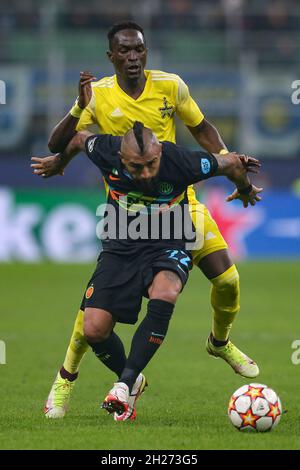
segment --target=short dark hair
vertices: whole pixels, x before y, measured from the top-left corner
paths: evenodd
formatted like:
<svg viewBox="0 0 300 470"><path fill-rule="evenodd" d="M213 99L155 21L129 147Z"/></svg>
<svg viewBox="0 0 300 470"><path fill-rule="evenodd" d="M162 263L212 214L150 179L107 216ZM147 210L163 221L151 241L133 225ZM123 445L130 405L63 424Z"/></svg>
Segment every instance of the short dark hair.
<svg viewBox="0 0 300 470"><path fill-rule="evenodd" d="M122 30L129 29L136 30L142 33L144 40L145 40L144 32L143 28L136 23L131 21L125 21L127 22L118 23L114 24L108 32L107 37L108 37L109 45L110 50L112 50L112 45L114 37L116 33Z"/></svg>

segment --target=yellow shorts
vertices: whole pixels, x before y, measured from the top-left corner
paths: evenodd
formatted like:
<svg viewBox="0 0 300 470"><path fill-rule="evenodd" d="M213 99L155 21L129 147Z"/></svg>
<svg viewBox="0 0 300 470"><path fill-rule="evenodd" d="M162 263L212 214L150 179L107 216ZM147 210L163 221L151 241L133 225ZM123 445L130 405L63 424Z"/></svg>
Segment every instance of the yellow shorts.
<svg viewBox="0 0 300 470"><path fill-rule="evenodd" d="M197 238L199 238L199 245L196 249L192 250L193 263L197 265L201 259L209 254L222 249L227 249L228 245L221 234L217 225L211 216L207 208L202 204L197 201L194 190L190 187L188 189L189 209L192 220L197 232Z"/></svg>

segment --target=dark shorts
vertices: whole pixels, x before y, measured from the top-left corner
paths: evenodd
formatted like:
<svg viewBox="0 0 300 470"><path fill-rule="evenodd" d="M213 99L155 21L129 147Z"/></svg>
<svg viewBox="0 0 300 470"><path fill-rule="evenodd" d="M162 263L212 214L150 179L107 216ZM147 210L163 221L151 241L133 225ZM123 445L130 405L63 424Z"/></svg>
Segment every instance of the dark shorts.
<svg viewBox="0 0 300 470"><path fill-rule="evenodd" d="M97 266L88 284L81 306L81 310L90 307L103 309L111 313L116 321L123 323L132 324L136 323L141 306L143 296L148 298L148 288L151 284L155 275L162 270L169 270L175 272L179 277L183 286L186 284L192 264L191 257L186 251L179 249L167 249L153 250L152 247L151 251L145 250L133 259L132 256L107 252L103 252L99 255Z"/></svg>

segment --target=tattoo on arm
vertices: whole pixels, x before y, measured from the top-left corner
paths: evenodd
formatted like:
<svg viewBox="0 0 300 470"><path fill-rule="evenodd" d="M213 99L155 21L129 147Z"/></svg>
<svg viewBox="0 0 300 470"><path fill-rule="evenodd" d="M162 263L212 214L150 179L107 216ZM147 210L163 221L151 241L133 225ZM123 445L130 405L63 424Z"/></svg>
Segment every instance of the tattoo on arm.
<svg viewBox="0 0 300 470"><path fill-rule="evenodd" d="M177 281L181 279L179 277L175 272L167 270L166 270L164 271L163 272L164 276L169 280L173 282L179 282Z"/></svg>

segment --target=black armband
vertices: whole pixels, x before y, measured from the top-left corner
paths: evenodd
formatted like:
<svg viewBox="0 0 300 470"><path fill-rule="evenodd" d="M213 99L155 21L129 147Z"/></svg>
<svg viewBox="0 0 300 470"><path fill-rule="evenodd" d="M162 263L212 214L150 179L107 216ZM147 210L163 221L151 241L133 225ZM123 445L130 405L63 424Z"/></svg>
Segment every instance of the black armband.
<svg viewBox="0 0 300 470"><path fill-rule="evenodd" d="M240 194L242 195L246 195L250 194L253 188L252 184L250 184L246 187L241 189L238 188L239 195Z"/></svg>

